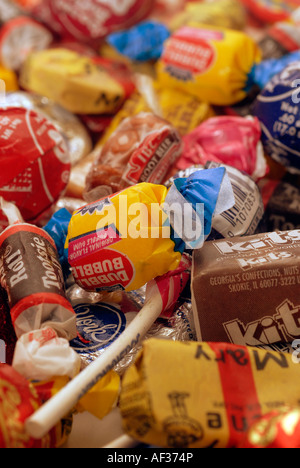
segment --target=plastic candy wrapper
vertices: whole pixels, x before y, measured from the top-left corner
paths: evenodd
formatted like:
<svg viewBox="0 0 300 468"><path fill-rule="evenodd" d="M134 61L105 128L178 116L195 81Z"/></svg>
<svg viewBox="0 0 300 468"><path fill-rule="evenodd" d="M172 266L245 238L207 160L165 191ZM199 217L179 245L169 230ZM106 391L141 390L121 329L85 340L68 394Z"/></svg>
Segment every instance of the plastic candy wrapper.
<svg viewBox="0 0 300 468"><path fill-rule="evenodd" d="M36 21L26 16L19 16L16 18L12 19L4 24L1 28L0 33L0 61L7 68L18 72L28 56L31 52L45 49L49 47L53 41L53 37L49 30Z"/></svg>
<svg viewBox="0 0 300 468"><path fill-rule="evenodd" d="M271 23L275 23L279 21L289 20L292 14L296 8L300 6L299 1L295 0L242 0L242 2L249 11L258 19L264 23L270 24Z"/></svg>
<svg viewBox="0 0 300 468"><path fill-rule="evenodd" d="M296 22L290 21L283 22L279 22L269 27L266 32L263 38L259 41L259 45L263 55L263 59L277 59L289 53L294 51L299 50L300 45L300 41L299 26Z"/></svg>
<svg viewBox="0 0 300 468"><path fill-rule="evenodd" d="M60 47L32 53L25 62L20 75L20 83L24 89L47 97L62 106L69 111L76 114L97 114L114 113L118 111L126 99L134 89L134 85L131 80L128 68L124 65L97 57L89 57L66 48ZM56 86L52 87L55 81Z"/></svg>
<svg viewBox="0 0 300 468"><path fill-rule="evenodd" d="M38 394L33 385L14 369L10 366L5 364L0 364L0 408L1 416L0 439L0 448L58 448L65 442L70 432L70 423L67 424L67 419L65 419L58 424L48 433L42 439L35 439L29 436L25 429L24 425L27 418L37 410L42 404Z"/></svg>
<svg viewBox="0 0 300 468"><path fill-rule="evenodd" d="M299 61L291 64L280 73L273 78L259 95L256 100L253 106L253 114L259 119L262 130L262 141L266 153L273 159L281 164L291 173L300 173L300 153L298 150L298 145L300 134L298 129L299 123L299 91L297 87L299 86L300 72Z"/></svg>
<svg viewBox="0 0 300 468"><path fill-rule="evenodd" d="M161 86L150 78L151 83L149 83L140 90L133 93L128 99L120 111L115 116L102 137L99 142L99 146L103 145L111 135L126 118L136 115L142 112L152 112L158 116L165 119L179 131L181 135L187 134L208 118L215 114L211 106L182 91L170 89Z"/></svg>
<svg viewBox="0 0 300 468"><path fill-rule="evenodd" d="M246 437L241 442L238 448L246 449L257 449L261 448L268 449L291 449L300 447L299 435L300 423L300 412L299 408L283 407L284 408L275 409L269 413L260 418L254 423L249 430Z"/></svg>
<svg viewBox="0 0 300 468"><path fill-rule="evenodd" d="M150 113L142 113L124 120L103 147L98 157L95 161L87 177L86 184L85 196L89 196L89 192L96 191L96 199L119 191L127 187L143 182L158 184L163 182L168 172L179 158L183 147L182 140L177 130L166 121Z"/></svg>
<svg viewBox="0 0 300 468"><path fill-rule="evenodd" d="M210 25L225 27L231 29L243 30L245 28L247 20L244 7L239 0L219 0L216 2L212 2L208 1L200 2L187 1L184 6L184 10L176 15L167 23L171 31L175 31L181 27L186 25L198 23L202 25Z"/></svg>
<svg viewBox="0 0 300 468"><path fill-rule="evenodd" d="M9 107L0 109L0 124L1 128L0 147L1 170L0 183L0 195L9 202L15 203L25 221L34 223L51 209L66 188L68 182L71 165L69 153L63 137L52 123L42 115L33 110L29 110L19 107ZM1 222L2 228L8 225L6 217L1 212Z"/></svg>
<svg viewBox="0 0 300 468"><path fill-rule="evenodd" d="M83 198L83 194L86 188L86 179L91 169L92 165L99 156L102 148L125 119L138 115L140 113L153 113L166 120L182 135L188 133L195 128L206 119L215 115L212 107L183 92L174 92L174 90L157 87L155 83L155 89L149 91L147 99L144 93L136 91L128 98L122 108L109 123L107 128L90 155L84 159L72 168L70 179L67 189L67 195L70 197Z"/></svg>
<svg viewBox="0 0 300 468"><path fill-rule="evenodd" d="M169 30L164 24L152 21L149 21L141 23L129 30L114 33L107 37L107 42L121 54L124 55L133 61L150 61L159 59L162 53L165 40L169 38L170 34Z"/></svg>
<svg viewBox="0 0 300 468"><path fill-rule="evenodd" d="M285 405L298 407L297 383L298 379L298 367L294 364L290 355L224 343L211 343L195 342L183 343L152 339L145 342L142 351L123 378L119 404L125 432L138 441L159 447L174 448L236 448L243 439L249 429L260 417L265 415L280 402ZM285 382L292 382L288 387Z"/></svg>
<svg viewBox="0 0 300 468"><path fill-rule="evenodd" d="M228 238L240 236L250 236L255 234L264 216L264 206L262 197L259 188L250 176L230 166L224 165L220 165L226 168L227 173L230 179L235 198L235 205L230 209L213 218L212 231L208 240L214 240L222 238ZM209 169L215 167L220 167L219 163L209 162L204 166L192 166L185 170L180 171L164 184L169 188L176 178L181 178L188 177L201 169Z"/></svg>
<svg viewBox="0 0 300 468"><path fill-rule="evenodd" d="M17 339L13 360L13 367L25 377L29 379L43 380L56 375L68 375L72 378L79 370L79 360L69 345L69 341L77 336L76 317L73 309L66 297L62 270L54 241L45 231L33 225L23 223L18 212L13 213L13 206L2 201L2 209L9 213L10 226L0 234L1 284L7 294L11 317Z"/></svg>
<svg viewBox="0 0 300 468"><path fill-rule="evenodd" d="M261 131L258 119L229 116L220 116L211 118L204 122L194 130L183 137L184 145L183 155L179 160L177 164L177 169L185 169L193 165L204 165L209 161L229 165L249 175L255 180L262 178L266 175L268 170L261 142Z"/></svg>
<svg viewBox="0 0 300 468"><path fill-rule="evenodd" d="M126 0L121 2L117 1L97 0L86 0L83 2L80 0L39 0L33 3L22 0L16 0L17 3L27 7L32 14L45 23L63 38L68 39L75 39L81 42L89 43L96 46L108 35L117 30L123 30L145 19L151 11L153 7L153 0Z"/></svg>
<svg viewBox="0 0 300 468"><path fill-rule="evenodd" d="M230 342L241 345L253 346L270 345L278 343L290 343L300 338L300 330L297 319L299 311L299 262L300 230L265 233L250 236L206 242L202 249L194 252L191 286L195 325L198 340ZM267 294L269 300L265 300Z"/></svg>
<svg viewBox="0 0 300 468"><path fill-rule="evenodd" d="M177 31L165 42L163 54L157 65L158 80L163 86L183 90L197 97L201 100L217 106L231 106L244 100L255 87L263 89L274 75L299 58L299 51L292 52L286 56L276 59L262 60L262 54L255 40L249 35L243 32L220 28L215 28L207 26L199 27L193 25L183 27Z"/></svg>
<svg viewBox="0 0 300 468"><path fill-rule="evenodd" d="M157 65L158 81L164 86L182 90L195 96L201 101L220 106L232 105L244 99L254 83L250 83L249 76L252 70L261 60L261 53L255 41L248 35L243 32L210 26L196 27L191 25L180 28L166 41L163 53Z"/></svg>
<svg viewBox="0 0 300 468"><path fill-rule="evenodd" d="M138 289L153 279L177 268L185 248L200 248L210 233L212 218L234 205L234 197L230 181L223 167L193 174L190 179L177 179L169 191L164 186L144 183L131 187L119 193L87 205L74 213L71 220L65 246L68 252L68 258L75 280L79 286L90 291L102 291L121 290L130 291ZM195 223L195 229L187 228L188 220Z"/></svg>
<svg viewBox="0 0 300 468"><path fill-rule="evenodd" d="M79 118L59 105L53 102L47 98L33 93L27 93L23 91L18 91L6 95L5 105L11 107L21 107L41 113L49 120L50 120L57 129L65 138L69 152L72 166L76 164L89 154L92 150L93 145L89 134L85 127L79 119Z"/></svg>

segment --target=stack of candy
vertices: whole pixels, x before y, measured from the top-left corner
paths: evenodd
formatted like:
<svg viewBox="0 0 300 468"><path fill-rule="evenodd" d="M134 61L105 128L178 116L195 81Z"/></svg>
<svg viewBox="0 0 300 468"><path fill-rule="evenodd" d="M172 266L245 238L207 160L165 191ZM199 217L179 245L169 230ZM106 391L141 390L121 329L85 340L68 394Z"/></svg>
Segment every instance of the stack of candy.
<svg viewBox="0 0 300 468"><path fill-rule="evenodd" d="M101 420L117 408L124 432L138 446L177 449L210 448L299 448L299 400L297 393L300 329L300 0L0 0L0 444L0 448L55 448L67 446L76 414L86 412Z"/></svg>

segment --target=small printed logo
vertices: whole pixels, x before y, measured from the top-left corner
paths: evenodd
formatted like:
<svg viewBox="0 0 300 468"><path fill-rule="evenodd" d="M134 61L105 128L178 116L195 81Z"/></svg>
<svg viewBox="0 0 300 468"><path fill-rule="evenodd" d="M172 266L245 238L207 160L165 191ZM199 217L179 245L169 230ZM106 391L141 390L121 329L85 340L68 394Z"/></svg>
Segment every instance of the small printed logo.
<svg viewBox="0 0 300 468"><path fill-rule="evenodd" d="M71 345L78 353L91 353L100 351L108 346L124 331L126 324L126 319L125 314L121 312L120 308L110 304L102 303L95 304L80 304L74 307L77 319L76 323L77 325L78 337L71 341Z"/></svg>

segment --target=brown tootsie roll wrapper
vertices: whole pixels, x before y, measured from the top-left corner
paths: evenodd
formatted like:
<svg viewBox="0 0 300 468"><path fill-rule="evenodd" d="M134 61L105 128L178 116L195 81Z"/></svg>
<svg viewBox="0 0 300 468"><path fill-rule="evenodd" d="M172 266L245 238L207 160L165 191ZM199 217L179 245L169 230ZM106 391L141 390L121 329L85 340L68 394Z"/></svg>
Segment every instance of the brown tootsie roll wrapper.
<svg viewBox="0 0 300 468"><path fill-rule="evenodd" d="M226 239L218 241L206 242L203 249L194 252L192 276L192 298L197 338L205 341L230 342L240 345L256 346L273 344L279 342L292 342L300 338L299 318L300 314L299 288L300 280L300 229L295 231L275 232L240 238Z"/></svg>

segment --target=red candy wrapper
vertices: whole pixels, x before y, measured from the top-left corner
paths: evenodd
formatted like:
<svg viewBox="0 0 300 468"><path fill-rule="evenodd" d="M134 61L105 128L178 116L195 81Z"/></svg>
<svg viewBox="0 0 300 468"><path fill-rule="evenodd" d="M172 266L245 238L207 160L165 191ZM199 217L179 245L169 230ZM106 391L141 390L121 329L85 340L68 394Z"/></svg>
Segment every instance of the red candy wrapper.
<svg viewBox="0 0 300 468"><path fill-rule="evenodd" d="M97 43L111 33L117 30L126 29L146 18L152 9L154 1L150 0L45 0L38 0L34 2L25 2L34 15L63 37L77 40L83 42L92 42ZM17 0L23 7L24 5L24 0Z"/></svg>
<svg viewBox="0 0 300 468"><path fill-rule="evenodd" d="M239 448L255 449L262 448L274 449L275 448L287 449L300 448L300 412L299 408L288 408L284 407L273 411L259 419L250 429L244 441L240 444Z"/></svg>
<svg viewBox="0 0 300 468"><path fill-rule="evenodd" d="M177 130L166 121L151 113L141 113L136 116L125 119L111 136L101 150L92 167L87 177L86 184L86 194L90 193L96 189L97 197L115 193L130 186L143 182L158 184L163 182L169 170L182 154L182 140Z"/></svg>
<svg viewBox="0 0 300 468"><path fill-rule="evenodd" d="M177 167L180 171L194 165L204 165L209 161L229 165L237 169L250 175L253 179L257 180L265 176L267 172L267 164L265 159L261 142L261 131L258 119L239 117L222 116L210 118L189 134L183 137L184 143L184 149L182 157L178 160Z"/></svg>
<svg viewBox="0 0 300 468"><path fill-rule="evenodd" d="M25 221L34 223L54 205L65 189L69 180L71 166L70 157L66 144L62 136L51 122L39 113L22 108L13 107L5 109L0 109L0 162L1 166L0 179L0 195L7 201L15 203ZM8 224L5 215L0 213L0 226L4 229Z"/></svg>
<svg viewBox="0 0 300 468"><path fill-rule="evenodd" d="M26 419L30 416L41 406L41 402L37 393L33 386L29 382L10 366L5 364L0 364L0 413L1 417L0 432L0 448L57 448L64 440L66 425L59 424L41 439L34 439L26 433L24 425Z"/></svg>

